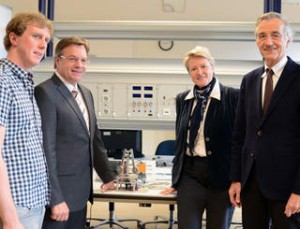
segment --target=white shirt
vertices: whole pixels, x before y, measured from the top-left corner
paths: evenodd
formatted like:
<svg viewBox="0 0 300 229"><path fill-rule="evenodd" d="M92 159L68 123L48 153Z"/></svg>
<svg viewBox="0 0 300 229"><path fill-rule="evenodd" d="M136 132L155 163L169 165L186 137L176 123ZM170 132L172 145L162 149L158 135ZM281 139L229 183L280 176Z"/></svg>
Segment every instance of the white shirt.
<svg viewBox="0 0 300 229"><path fill-rule="evenodd" d="M286 64L288 60L286 56L275 65L270 69L272 69L274 73L272 77L273 81L273 92L275 88L279 79ZM262 105L263 107L264 100L265 86L267 77L266 70L262 75L262 90ZM265 65L265 69L267 69L268 68L266 64Z"/></svg>
<svg viewBox="0 0 300 229"><path fill-rule="evenodd" d="M211 98L214 98L218 100L221 100L221 96L220 87L218 79L216 79L216 82L214 86L208 99L208 101L205 110L204 109L203 119L200 124L200 127L198 131L198 134L195 140L195 144L193 156L197 156L206 157L205 137L204 134L204 127L207 111L210 104ZM187 95L185 99L186 100L190 99L194 99L194 102L192 110L195 108L197 101L194 95L194 86ZM192 156L190 152L189 147L187 147L186 154L190 156ZM187 143L189 143L189 132L188 130L187 137Z"/></svg>

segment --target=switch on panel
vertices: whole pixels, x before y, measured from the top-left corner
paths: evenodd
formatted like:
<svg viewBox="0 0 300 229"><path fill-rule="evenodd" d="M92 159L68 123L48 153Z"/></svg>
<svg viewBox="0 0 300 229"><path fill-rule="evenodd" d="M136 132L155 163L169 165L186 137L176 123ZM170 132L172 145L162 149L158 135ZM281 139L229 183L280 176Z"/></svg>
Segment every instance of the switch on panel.
<svg viewBox="0 0 300 229"><path fill-rule="evenodd" d="M128 95L129 106L128 109L129 112L131 117L144 118L148 119L149 118L153 118L156 111L155 107L152 105L155 104L156 92L155 87L154 85L142 84L135 84L129 86L128 89L129 90Z"/></svg>
<svg viewBox="0 0 300 229"><path fill-rule="evenodd" d="M176 115L175 104L175 99L177 94L189 88L189 85L152 84L133 84L107 83L98 85L98 117L106 119L123 119L161 120L175 120Z"/></svg>
<svg viewBox="0 0 300 229"><path fill-rule="evenodd" d="M157 86L158 90L157 97L157 105L158 117L162 119L171 119L171 120L175 119L176 115L175 101L177 94L186 90L187 90L187 86L183 85L173 85L167 84L169 85L159 85Z"/></svg>
<svg viewBox="0 0 300 229"><path fill-rule="evenodd" d="M112 88L110 84L102 84L98 86L98 116L103 117L101 116L105 116L107 117L111 116L112 110Z"/></svg>
<svg viewBox="0 0 300 229"><path fill-rule="evenodd" d="M126 106L127 100L126 101L127 95L127 86L123 84L113 84L105 83L107 84L102 84L98 85L98 116L102 118L126 118L127 116Z"/></svg>

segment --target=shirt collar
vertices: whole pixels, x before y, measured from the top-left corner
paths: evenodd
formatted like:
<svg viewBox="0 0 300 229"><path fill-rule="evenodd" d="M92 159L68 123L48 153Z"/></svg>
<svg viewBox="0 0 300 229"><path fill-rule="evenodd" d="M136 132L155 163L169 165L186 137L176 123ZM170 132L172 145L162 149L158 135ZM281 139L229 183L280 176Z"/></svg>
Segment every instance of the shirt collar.
<svg viewBox="0 0 300 229"><path fill-rule="evenodd" d="M55 73L59 78L65 85L67 87L70 92L72 92L74 90L78 91L78 84L75 85L75 86L66 81L56 70Z"/></svg>
<svg viewBox="0 0 300 229"><path fill-rule="evenodd" d="M12 72L21 79L27 79L31 81L32 81L33 77L33 75L31 71L26 72L26 71L17 65L13 62L6 58L4 58L3 61L5 63L9 66L10 66Z"/></svg>
<svg viewBox="0 0 300 229"><path fill-rule="evenodd" d="M288 61L287 56L284 56L279 62L272 67L272 69L274 73L274 76L275 74L278 78L280 76L287 62ZM265 62L265 69L267 69L268 68ZM266 74L263 74L262 77L266 76Z"/></svg>
<svg viewBox="0 0 300 229"><path fill-rule="evenodd" d="M216 82L213 88L209 97L212 98L214 98L218 100L221 100L221 98L220 85L218 80L216 77ZM193 99L195 98L193 90L194 90L194 86L189 92L185 98L185 100Z"/></svg>

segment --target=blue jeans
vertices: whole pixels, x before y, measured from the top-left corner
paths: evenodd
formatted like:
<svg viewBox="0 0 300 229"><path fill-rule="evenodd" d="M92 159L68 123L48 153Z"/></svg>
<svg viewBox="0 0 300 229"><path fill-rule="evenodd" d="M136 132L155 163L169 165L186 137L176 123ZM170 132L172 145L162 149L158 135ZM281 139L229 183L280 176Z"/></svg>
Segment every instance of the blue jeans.
<svg viewBox="0 0 300 229"><path fill-rule="evenodd" d="M23 225L25 229L41 229L44 217L45 211L45 206L41 207L30 209L24 207L16 206L16 208L18 215L20 221L22 225ZM2 223L0 218L0 229L2 229Z"/></svg>

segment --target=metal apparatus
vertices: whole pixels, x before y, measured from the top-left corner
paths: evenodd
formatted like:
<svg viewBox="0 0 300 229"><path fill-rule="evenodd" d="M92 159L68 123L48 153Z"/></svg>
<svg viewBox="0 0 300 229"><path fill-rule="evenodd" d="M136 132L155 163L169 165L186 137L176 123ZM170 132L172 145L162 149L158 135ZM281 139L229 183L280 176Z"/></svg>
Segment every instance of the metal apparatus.
<svg viewBox="0 0 300 229"><path fill-rule="evenodd" d="M134 160L134 156L133 151L131 148L130 150L124 149L123 152L122 156L122 160L119 174L117 178L117 189L125 188L127 190L133 190L133 191L137 189L138 171L138 170L135 165Z"/></svg>

